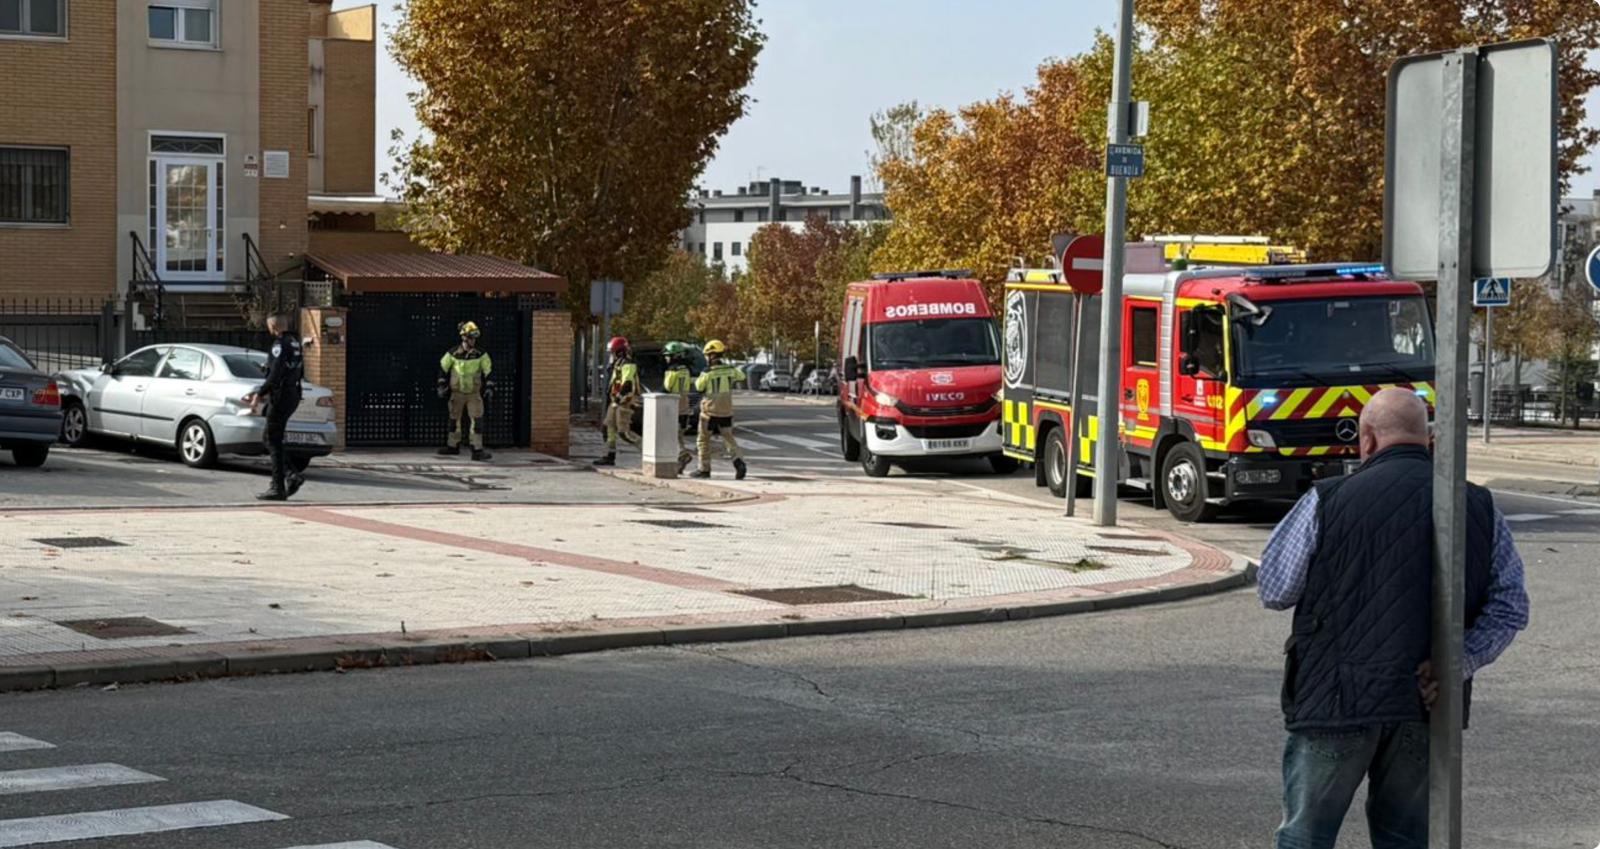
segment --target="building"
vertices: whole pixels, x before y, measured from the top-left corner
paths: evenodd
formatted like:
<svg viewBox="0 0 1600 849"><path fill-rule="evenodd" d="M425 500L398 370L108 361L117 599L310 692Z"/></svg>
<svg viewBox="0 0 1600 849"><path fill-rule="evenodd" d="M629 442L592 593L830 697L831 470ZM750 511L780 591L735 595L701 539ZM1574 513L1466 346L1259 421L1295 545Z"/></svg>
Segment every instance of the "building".
<svg viewBox="0 0 1600 849"><path fill-rule="evenodd" d="M848 194L834 194L817 186L807 189L804 183L774 178L765 183L753 182L730 194L719 191L698 190L690 202L692 222L682 233L680 241L683 250L704 256L708 262L720 262L731 274L746 270L748 248L755 231L767 223L779 222L798 229L810 215L819 215L831 222L858 223L889 220L890 215L881 193L863 193L861 176L852 176Z"/></svg>
<svg viewBox="0 0 1600 849"><path fill-rule="evenodd" d="M317 233L372 232L383 203L373 197L374 171L376 25L373 6L331 12L330 0L0 0L0 112L8 117L0 126L0 298L63 297L112 299L157 280L169 294L225 293L261 276L295 275Z"/></svg>

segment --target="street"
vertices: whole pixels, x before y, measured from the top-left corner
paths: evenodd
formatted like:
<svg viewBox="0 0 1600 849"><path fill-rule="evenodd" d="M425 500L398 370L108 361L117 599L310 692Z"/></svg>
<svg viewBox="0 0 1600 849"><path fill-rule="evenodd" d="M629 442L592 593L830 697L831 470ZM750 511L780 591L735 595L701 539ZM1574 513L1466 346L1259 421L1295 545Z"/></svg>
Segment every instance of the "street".
<svg viewBox="0 0 1600 849"><path fill-rule="evenodd" d="M1187 601L1021 622L619 651L533 660L0 694L0 845L135 849L338 847L369 849L661 846L905 846L1238 847L1266 845L1277 822L1282 729L1277 697L1286 615L1263 612L1251 587ZM1496 495L1527 563L1534 621L1503 659L1480 676L1466 751L1466 846L1590 848L1600 837L1600 741L1592 704L1600 661L1591 633L1600 503L1537 493L1561 487L1495 467ZM1002 502L1048 498L1026 472L997 478L981 462L869 480L833 448L832 406L802 399L743 395L738 409L753 482L842 493L972 493ZM147 460L119 453L65 452L37 498L8 485L10 498L43 502L180 504L185 497L240 502L261 479L251 466L200 474L164 458L167 482L144 491ZM350 467L314 471L308 499L424 500L402 469L346 460ZM1266 504L1182 532L1254 555L1285 506ZM600 476L579 470L554 474L565 494L617 497ZM1156 528L1180 527L1149 508L1124 499L1123 519ZM1366 846L1357 803L1340 847ZM98 494L73 493L56 481L95 473ZM624 491L626 499L669 498L670 490Z"/></svg>

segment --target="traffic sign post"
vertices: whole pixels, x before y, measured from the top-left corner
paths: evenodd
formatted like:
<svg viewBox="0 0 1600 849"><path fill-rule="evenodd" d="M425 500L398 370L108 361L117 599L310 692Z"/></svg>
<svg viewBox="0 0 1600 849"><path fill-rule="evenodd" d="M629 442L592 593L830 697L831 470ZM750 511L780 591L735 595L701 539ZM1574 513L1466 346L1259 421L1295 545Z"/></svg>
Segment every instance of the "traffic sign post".
<svg viewBox="0 0 1600 849"><path fill-rule="evenodd" d="M1100 526L1115 526L1116 518L1120 442L1121 346L1122 282L1126 217L1126 177L1112 172L1108 147L1107 197L1099 369L1097 398L1098 438L1095 442L1094 523ZM1135 38L1133 0L1121 0L1118 27L1115 33L1115 51L1108 125L1108 140L1112 147L1128 144L1132 53Z"/></svg>
<svg viewBox="0 0 1600 849"><path fill-rule="evenodd" d="M1547 272L1554 256L1556 191L1556 50L1551 40L1534 40L1400 59L1389 70L1384 224L1384 265L1394 277L1438 281L1437 383L1433 474L1434 562L1431 669L1440 689L1430 713L1429 845L1434 849L1459 849L1461 842L1461 761L1464 599L1467 346L1475 278L1538 277Z"/></svg>
<svg viewBox="0 0 1600 849"><path fill-rule="evenodd" d="M1081 375L1083 326L1085 315L1084 305L1087 297L1100 293L1104 285L1104 237L1099 234L1074 237L1061 252L1060 260L1063 282L1073 291L1071 377L1069 400L1070 427L1066 441L1066 516L1075 516L1079 433L1085 428L1082 415L1082 380Z"/></svg>
<svg viewBox="0 0 1600 849"><path fill-rule="evenodd" d="M1492 375L1494 355L1492 329L1495 308L1509 306L1512 280L1508 278L1478 278L1474 284L1473 306L1485 308L1485 329L1483 351L1482 399L1483 441L1486 445L1491 442L1492 397L1493 381Z"/></svg>
<svg viewBox="0 0 1600 849"><path fill-rule="evenodd" d="M1479 278L1474 282L1473 293L1473 306L1490 308L1508 306L1510 302L1511 288L1512 281L1508 278Z"/></svg>
<svg viewBox="0 0 1600 849"><path fill-rule="evenodd" d="M1586 278L1592 287L1600 293L1600 247L1596 247L1589 255L1586 260L1585 269Z"/></svg>

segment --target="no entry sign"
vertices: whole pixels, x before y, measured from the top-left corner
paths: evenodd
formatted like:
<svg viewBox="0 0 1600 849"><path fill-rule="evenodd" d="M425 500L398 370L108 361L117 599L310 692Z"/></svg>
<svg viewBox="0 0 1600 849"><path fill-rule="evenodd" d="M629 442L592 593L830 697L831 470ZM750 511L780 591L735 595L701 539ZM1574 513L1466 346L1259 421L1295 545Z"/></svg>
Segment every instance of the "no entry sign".
<svg viewBox="0 0 1600 849"><path fill-rule="evenodd" d="M1074 238L1062 252L1060 264L1065 284L1075 293L1088 296L1100 294L1103 284L1104 258L1104 238L1100 235L1085 235Z"/></svg>

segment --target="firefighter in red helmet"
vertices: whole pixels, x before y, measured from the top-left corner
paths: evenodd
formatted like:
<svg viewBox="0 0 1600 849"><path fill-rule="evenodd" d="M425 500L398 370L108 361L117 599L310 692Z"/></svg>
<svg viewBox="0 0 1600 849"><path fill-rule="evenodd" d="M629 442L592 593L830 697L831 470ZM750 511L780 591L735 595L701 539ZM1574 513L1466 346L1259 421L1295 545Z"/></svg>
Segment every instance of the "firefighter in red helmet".
<svg viewBox="0 0 1600 849"><path fill-rule="evenodd" d="M639 444L641 438L632 431L632 417L642 395L637 365L634 361L630 345L625 337L618 336L611 339L607 347L610 359L606 410L603 419L606 434L607 450L606 455L594 463L598 466L614 466L616 461L616 447L619 433L623 440L633 445Z"/></svg>

